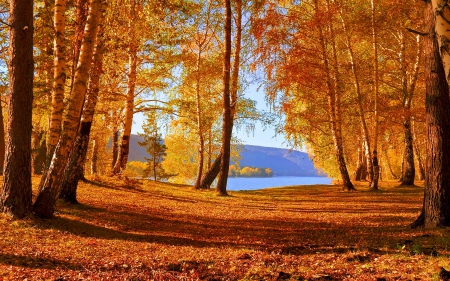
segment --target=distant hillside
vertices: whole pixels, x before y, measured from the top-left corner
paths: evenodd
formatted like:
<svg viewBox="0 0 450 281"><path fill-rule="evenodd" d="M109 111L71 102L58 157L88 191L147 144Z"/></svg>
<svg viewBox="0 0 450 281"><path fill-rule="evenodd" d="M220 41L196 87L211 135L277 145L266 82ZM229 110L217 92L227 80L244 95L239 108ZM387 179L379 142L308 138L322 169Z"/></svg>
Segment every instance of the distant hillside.
<svg viewBox="0 0 450 281"><path fill-rule="evenodd" d="M143 138L138 135L134 135L132 134L130 138L130 147L128 159L129 162L134 161L146 162L145 156L146 157L150 156L146 153L146 149L137 143L143 141ZM109 148L111 148L112 144L111 138L107 146Z"/></svg>
<svg viewBox="0 0 450 281"><path fill-rule="evenodd" d="M271 168L275 176L319 176L319 175L307 153L293 150L258 146L248 145L244 145L241 155L240 166L247 166Z"/></svg>
<svg viewBox="0 0 450 281"><path fill-rule="evenodd" d="M244 145L241 154L240 166L242 167L246 166L266 168L271 168L275 176L319 176L319 175L307 153L293 150L258 146L248 145ZM149 157L144 148L137 143L143 139L137 135L131 135L130 142L130 151L128 159L130 161L137 161L146 162L145 157Z"/></svg>

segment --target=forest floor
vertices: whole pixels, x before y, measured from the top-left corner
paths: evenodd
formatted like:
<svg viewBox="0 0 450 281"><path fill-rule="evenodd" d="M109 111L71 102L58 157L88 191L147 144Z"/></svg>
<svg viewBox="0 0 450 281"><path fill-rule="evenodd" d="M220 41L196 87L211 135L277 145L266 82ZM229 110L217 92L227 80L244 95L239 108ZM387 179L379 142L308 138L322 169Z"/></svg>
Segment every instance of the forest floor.
<svg viewBox="0 0 450 281"><path fill-rule="evenodd" d="M31 216L22 221L11 221L6 215L0 214L0 280L304 280L438 280L440 266L450 270L450 228L409 230L408 226L418 216L422 205L423 186L399 187L397 182L381 182L379 192L369 191L366 183L358 184L356 192L342 192L339 186L301 186L251 191L229 192L230 196L218 198L213 191L194 191L187 186L145 181L140 183L120 181L105 177L80 184L78 197L81 204L75 206L59 201L55 218L44 220ZM35 186L40 179L34 177Z"/></svg>

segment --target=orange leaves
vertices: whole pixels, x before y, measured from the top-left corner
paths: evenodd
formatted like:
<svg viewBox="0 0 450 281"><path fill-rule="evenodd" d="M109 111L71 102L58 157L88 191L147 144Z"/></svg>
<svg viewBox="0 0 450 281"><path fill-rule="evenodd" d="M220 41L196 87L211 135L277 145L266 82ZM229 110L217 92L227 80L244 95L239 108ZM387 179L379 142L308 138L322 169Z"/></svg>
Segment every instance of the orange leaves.
<svg viewBox="0 0 450 281"><path fill-rule="evenodd" d="M339 191L339 186L307 186L280 188L246 192L233 192L231 197L215 197L212 192L194 192L187 186L147 181L138 187L124 187L121 182L99 177L92 184L82 183L79 192L80 206L60 204L58 217L52 221L30 218L21 222L8 222L5 215L0 217L0 278L17 280L58 279L73 280L84 279L185 280L230 279L234 280L255 279L273 279L289 275L293 279L311 279L326 276L340 280L365 280L373 278L404 280L417 277L425 280L437 272L434 265L442 261L442 257L435 257L426 253L430 244L438 255L448 255L448 230L440 229L426 232L406 229L405 223L416 216L421 207L422 187L394 188L398 183L381 183L382 192L367 192L367 186L358 186L359 192L350 194Z"/></svg>

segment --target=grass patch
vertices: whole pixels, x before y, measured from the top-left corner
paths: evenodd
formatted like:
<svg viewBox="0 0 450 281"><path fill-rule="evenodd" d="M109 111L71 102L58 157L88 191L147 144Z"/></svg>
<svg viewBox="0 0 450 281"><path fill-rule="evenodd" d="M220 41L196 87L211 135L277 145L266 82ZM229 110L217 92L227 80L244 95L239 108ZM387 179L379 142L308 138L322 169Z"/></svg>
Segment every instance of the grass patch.
<svg viewBox="0 0 450 281"><path fill-rule="evenodd" d="M164 183L124 181L103 177L79 185L79 205L71 205L58 201L56 219L42 220L32 216L22 221L10 221L6 215L0 215L0 280L106 280L110 278L116 280L350 280L436 280L441 266L449 269L449 230L445 228L432 230L423 229L411 230L407 227L419 214L422 205L423 187L417 186L397 188L397 182L380 182L380 192L371 192L366 184L357 185L357 192L342 192L339 186L313 185L237 192L229 191L230 197L217 197L213 191L194 191L187 186ZM39 178L33 178L34 184L38 184Z"/></svg>

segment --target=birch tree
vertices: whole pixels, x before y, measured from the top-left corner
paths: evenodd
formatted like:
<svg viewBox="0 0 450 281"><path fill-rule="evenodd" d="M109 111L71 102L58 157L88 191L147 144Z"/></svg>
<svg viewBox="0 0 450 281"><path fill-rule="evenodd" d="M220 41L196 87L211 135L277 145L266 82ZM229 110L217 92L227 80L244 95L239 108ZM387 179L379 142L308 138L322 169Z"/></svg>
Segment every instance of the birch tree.
<svg viewBox="0 0 450 281"><path fill-rule="evenodd" d="M106 11L106 1L102 0L102 6L97 37L97 41L95 46L88 90L85 99L81 118L77 136L64 174L64 180L62 183L61 191L59 196L68 202L74 203L78 203L77 196L77 191L78 181L83 178L83 168L87 153L92 125L96 106L99 97L100 77L102 70L102 65L104 49L103 27Z"/></svg>
<svg viewBox="0 0 450 281"><path fill-rule="evenodd" d="M83 39L78 65L76 70L74 86L70 95L67 112L64 118L64 122L60 139L54 153L51 164L46 172L43 176L33 208L33 212L39 217L48 218L53 217L55 208L56 200L59 194L63 177L64 170L66 166L71 149L75 140L80 120L80 116L85 96L91 65L94 46L96 39L100 14L101 0L90 0L90 8Z"/></svg>
<svg viewBox="0 0 450 281"><path fill-rule="evenodd" d="M54 46L54 69L51 104L52 106L49 125L49 130L47 144L46 168L48 168L54 151L59 139L61 132L64 107L64 97L66 74L66 47L65 36L66 14L65 16L66 8L66 0L56 0L54 10L54 29L55 33Z"/></svg>
<svg viewBox="0 0 450 281"><path fill-rule="evenodd" d="M133 121L135 102L135 93L137 72L139 67L138 58L138 53L141 48L141 42L142 38L138 36L139 16L141 7L139 7L136 1L130 1L127 12L129 16L127 42L128 46L128 62L127 85L124 123L119 145L117 157L113 170L113 174L119 174L125 169L128 159L131 132Z"/></svg>
<svg viewBox="0 0 450 281"><path fill-rule="evenodd" d="M412 73L410 76L408 75L406 53L406 36L401 33L401 44L400 42L401 50L400 54L401 68L401 75L403 98L402 97L403 113L404 143L405 149L405 172L402 177L401 185L414 185L415 172L414 157L414 146L411 115L411 106L419 73L419 69L423 49L420 40L420 36L417 36L417 44L415 45L417 52L415 56L415 60Z"/></svg>
<svg viewBox="0 0 450 281"><path fill-rule="evenodd" d="M371 159L372 159L372 152L370 143L370 134L368 126L366 120L365 108L363 103L364 95L361 89L360 74L358 70L358 66L356 62L355 52L352 41L344 15L342 9L339 9L339 15L345 36L345 44L347 48L351 67L351 72L353 76L353 83L357 98L357 104L358 114L361 126L363 149L364 153L364 157L359 157L359 161L361 169L367 167L367 172L369 175L369 180L372 180L374 176L374 170ZM366 163L362 164L365 160Z"/></svg>
<svg viewBox="0 0 450 281"><path fill-rule="evenodd" d="M230 110L231 114L230 119L230 125L229 127L231 131L234 126L236 115L239 109L238 107L239 99L238 95L239 85L239 73L241 66L241 61L242 29L243 5L242 0L237 0L235 3L235 24L236 28L234 40L233 61L233 65L232 72L230 76ZM208 189L216 178L220 171L221 163L223 155L221 150L212 164L210 164L207 172L203 176L200 183L200 188L204 189ZM229 135L232 136L232 131ZM208 154L211 156L211 153Z"/></svg>
<svg viewBox="0 0 450 281"><path fill-rule="evenodd" d="M373 83L374 105L374 129L373 144L374 154L376 153L378 148L379 122L379 83L378 44L377 32L376 19L376 5L375 0L371 0L371 25L372 33L373 55ZM371 188L377 191L378 187L379 171L379 167L377 162L373 161L373 158L368 158L368 162L372 161L373 171L373 177L371 180ZM369 169L369 176L371 173Z"/></svg>

